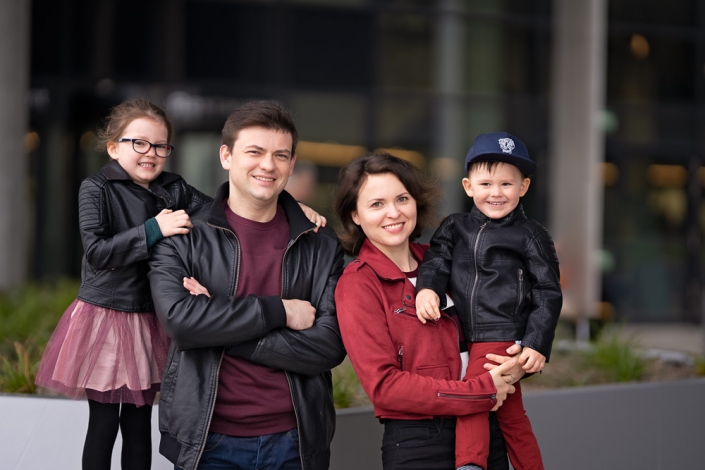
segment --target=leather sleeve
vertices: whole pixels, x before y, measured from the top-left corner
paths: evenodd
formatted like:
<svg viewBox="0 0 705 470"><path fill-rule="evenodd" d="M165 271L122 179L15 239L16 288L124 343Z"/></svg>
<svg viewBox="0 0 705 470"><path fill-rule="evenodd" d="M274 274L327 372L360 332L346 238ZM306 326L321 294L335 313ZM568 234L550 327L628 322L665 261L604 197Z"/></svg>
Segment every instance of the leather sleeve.
<svg viewBox="0 0 705 470"><path fill-rule="evenodd" d="M532 303L527 322L525 333L522 339L522 346L529 347L544 355L547 361L549 360L556 327L562 306L562 295L560 283L559 265L553 241L548 232L544 230L538 233L529 244L526 265L528 269L528 274L532 285L531 292Z"/></svg>
<svg viewBox="0 0 705 470"><path fill-rule="evenodd" d="M444 219L430 240L430 246L424 256L422 264L419 267L416 288L416 292L426 288L432 289L439 296L441 309L446 307L446 293L448 289L452 264L452 257L454 246L454 219L452 215Z"/></svg>
<svg viewBox="0 0 705 470"><path fill-rule="evenodd" d="M93 181L86 179L81 185L79 192L79 227L86 260L95 270L101 270L125 266L149 258L145 229L143 224L115 234L110 232L109 210L107 198L105 191Z"/></svg>
<svg viewBox="0 0 705 470"><path fill-rule="evenodd" d="M254 296L236 297L223 292L211 292L211 298L204 295L192 296L183 286L183 277L194 275L198 280L199 274L192 265L197 263L204 269L210 269L211 265L204 263L197 248L199 243L192 240L193 232L188 235L166 238L153 247L150 262L149 280L156 313L167 334L180 349L186 349L206 347L221 347L251 340L263 336L273 329L283 327L282 320L286 318L281 301L278 297L265 297L261 298ZM217 273L213 275L224 276L227 273Z"/></svg>
<svg viewBox="0 0 705 470"><path fill-rule="evenodd" d="M372 272L360 270L347 272L341 277L336 290L336 299L341 332L347 352L362 386L374 405L383 409L397 412L435 416L460 416L489 410L494 406L496 389L489 372L465 381L443 380L402 370L397 359L397 352L388 329L379 281Z"/></svg>
<svg viewBox="0 0 705 470"><path fill-rule="evenodd" d="M335 289L342 272L344 263L342 250L336 238L320 233L307 235L318 242L316 251L318 255L312 273L314 277L310 300L316 311L316 318L312 327L304 330L292 330L288 328L280 328L272 331L259 339L226 348L226 354L243 357L255 363L273 368L310 376L316 375L329 370L343 362L345 355L336 314Z"/></svg>
<svg viewBox="0 0 705 470"><path fill-rule="evenodd" d="M192 186L187 184L184 182L186 192L188 199L188 206L184 208L188 210L213 201L213 198L203 193L197 189Z"/></svg>

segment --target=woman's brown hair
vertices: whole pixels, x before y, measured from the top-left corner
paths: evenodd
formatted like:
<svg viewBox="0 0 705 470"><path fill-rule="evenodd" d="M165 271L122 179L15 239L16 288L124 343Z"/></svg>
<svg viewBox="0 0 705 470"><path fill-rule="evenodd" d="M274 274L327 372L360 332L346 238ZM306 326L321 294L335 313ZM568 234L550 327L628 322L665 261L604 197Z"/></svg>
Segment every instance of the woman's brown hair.
<svg viewBox="0 0 705 470"><path fill-rule="evenodd" d="M357 255L366 236L360 227L353 222L352 213L357 210L357 203L359 192L368 175L384 174L388 173L397 177L417 203L417 223L410 237L410 241L418 238L424 230L437 222L437 206L441 196L441 190L435 183L431 181L416 167L407 161L384 152L374 152L369 154L358 157L340 171L335 206L335 211L341 223L342 229L338 234L344 251L351 256Z"/></svg>

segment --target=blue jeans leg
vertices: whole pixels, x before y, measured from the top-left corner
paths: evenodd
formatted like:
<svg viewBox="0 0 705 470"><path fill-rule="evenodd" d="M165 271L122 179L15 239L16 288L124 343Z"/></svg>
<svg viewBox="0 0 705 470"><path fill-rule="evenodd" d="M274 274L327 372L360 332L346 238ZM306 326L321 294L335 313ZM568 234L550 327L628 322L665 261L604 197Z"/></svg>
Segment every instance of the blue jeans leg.
<svg viewBox="0 0 705 470"><path fill-rule="evenodd" d="M209 433L204 450L198 466L198 470L301 470L298 433L296 429L264 436L246 437L236 437L228 436L217 433Z"/></svg>

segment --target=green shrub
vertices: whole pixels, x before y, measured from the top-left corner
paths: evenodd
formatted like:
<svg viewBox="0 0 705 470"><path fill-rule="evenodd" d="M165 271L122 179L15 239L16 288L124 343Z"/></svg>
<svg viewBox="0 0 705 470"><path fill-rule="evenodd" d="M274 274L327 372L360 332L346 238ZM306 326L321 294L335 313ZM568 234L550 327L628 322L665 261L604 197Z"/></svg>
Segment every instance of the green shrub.
<svg viewBox="0 0 705 470"><path fill-rule="evenodd" d="M610 332L601 334L593 349L586 354L588 364L598 368L606 375L609 381L614 382L622 382L637 381L642 379L647 369L647 361L640 356L635 347L633 340L623 338L616 332Z"/></svg>
<svg viewBox="0 0 705 470"><path fill-rule="evenodd" d="M8 356L0 356L0 390L4 392L15 393L36 393L35 379L40 357L36 354L32 354L35 349L31 341L27 341L24 345L18 342L14 343L15 354Z"/></svg>
<svg viewBox="0 0 705 470"><path fill-rule="evenodd" d="M61 280L56 282L39 284L32 283L17 289L0 294L0 392L23 393L35 393L34 379L43 350L62 314L75 298L79 287L79 282L75 280Z"/></svg>

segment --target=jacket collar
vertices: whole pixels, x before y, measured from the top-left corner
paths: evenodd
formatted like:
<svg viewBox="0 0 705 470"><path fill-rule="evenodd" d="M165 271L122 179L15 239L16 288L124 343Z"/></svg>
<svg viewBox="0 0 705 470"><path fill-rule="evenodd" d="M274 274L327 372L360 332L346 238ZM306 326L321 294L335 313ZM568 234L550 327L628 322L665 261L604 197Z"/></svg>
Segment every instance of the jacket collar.
<svg viewBox="0 0 705 470"><path fill-rule="evenodd" d="M404 273L383 253L368 240L370 239L365 239L358 255L358 259L371 267L379 277L386 279L395 280L406 279ZM410 250L414 256L420 263L428 246L412 242L409 242Z"/></svg>
<svg viewBox="0 0 705 470"><path fill-rule="evenodd" d="M297 202L289 193L284 190L279 194L277 203L283 208L289 224L290 234L290 239L293 240L303 233L315 228L315 226L305 215ZM210 207L209 216L209 222L221 228L230 228L223 208L223 202L229 197L229 183L225 182L218 188L216 196Z"/></svg>
<svg viewBox="0 0 705 470"><path fill-rule="evenodd" d="M493 226L509 226L514 225L519 222L526 219L522 204L520 202L514 210L504 217L500 219L491 219L484 214L474 205L469 214L470 218L481 224L491 221Z"/></svg>
<svg viewBox="0 0 705 470"><path fill-rule="evenodd" d="M111 158L111 160L102 168L102 172L108 180L126 180L131 181L130 177L127 173L121 166L118 161ZM180 177L176 174L164 171L162 171L157 177L157 178L150 183L150 189L152 189L152 185L155 184L159 186L163 186L179 179Z"/></svg>

